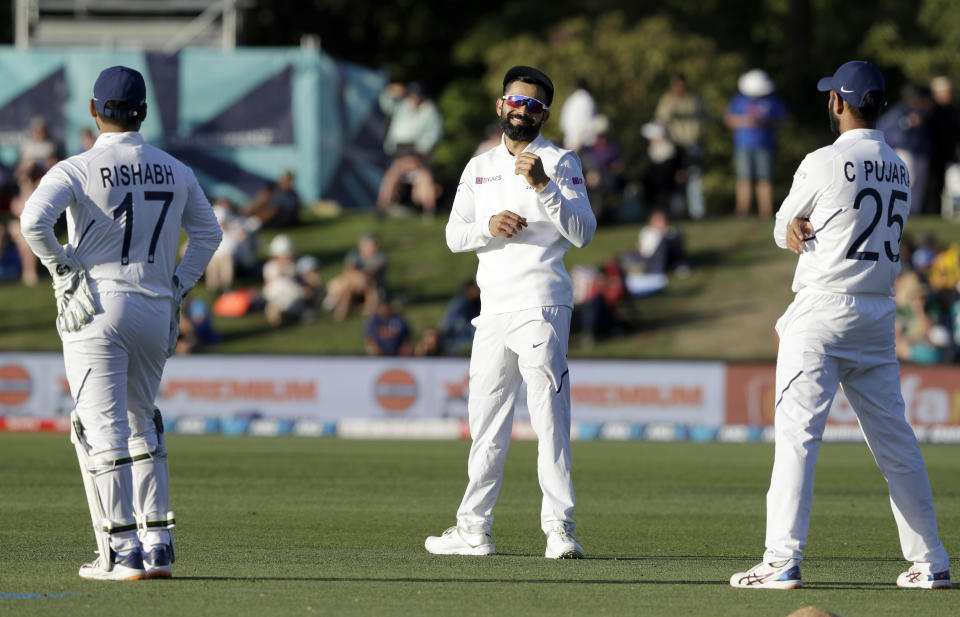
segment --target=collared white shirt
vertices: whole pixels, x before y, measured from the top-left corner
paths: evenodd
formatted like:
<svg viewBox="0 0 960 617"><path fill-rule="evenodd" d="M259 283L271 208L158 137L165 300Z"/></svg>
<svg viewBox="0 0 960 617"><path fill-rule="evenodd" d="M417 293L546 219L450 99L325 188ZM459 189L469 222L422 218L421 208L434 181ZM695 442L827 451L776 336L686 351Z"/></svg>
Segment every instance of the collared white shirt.
<svg viewBox="0 0 960 617"><path fill-rule="evenodd" d="M900 271L900 238L910 210L910 182L906 165L885 141L882 131L867 129L847 130L832 144L807 155L796 172L791 190L777 213L774 237L778 246L785 248L787 227L795 217L808 218L814 229L800 256L793 283L793 290L810 289L833 293L893 296L893 282Z"/></svg>
<svg viewBox="0 0 960 617"><path fill-rule="evenodd" d="M476 251L478 258L477 282L481 290L481 314L491 314L509 312L544 306L573 306L572 285L562 260L571 246L583 247L591 241L596 228L596 219L590 207L580 163L575 153L558 147L539 136L524 150L538 155L551 182L539 193L523 177L515 173L515 159L504 143L470 160L462 174L446 231L447 244L453 252ZM512 238L493 237L489 229L489 218L507 209L527 219L528 226Z"/></svg>
<svg viewBox="0 0 960 617"><path fill-rule="evenodd" d="M91 149L60 162L48 171L25 205L21 218L22 234L45 266L63 260L64 249L57 240L52 228L60 214L66 211L69 245L73 250L73 256L88 272L91 290L95 292L130 292L159 297L170 297L181 226L186 230L190 243L176 272L185 287L192 287L199 278L220 242L222 233L211 207L191 169L170 155L146 143L138 132L102 133Z"/></svg>

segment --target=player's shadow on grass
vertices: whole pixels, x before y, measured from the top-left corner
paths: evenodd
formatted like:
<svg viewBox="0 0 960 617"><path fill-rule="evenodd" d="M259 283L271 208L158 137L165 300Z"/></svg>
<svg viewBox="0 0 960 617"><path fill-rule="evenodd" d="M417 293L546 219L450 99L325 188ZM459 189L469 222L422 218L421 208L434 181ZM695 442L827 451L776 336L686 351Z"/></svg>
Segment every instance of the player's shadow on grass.
<svg viewBox="0 0 960 617"><path fill-rule="evenodd" d="M374 577L259 577L251 576L217 577L209 576L183 577L177 576L169 581L220 581L291 582L322 582L401 583L434 583L505 584L569 584L624 585L728 585L727 581L664 580L622 579L565 579L543 578L520 579L510 578L471 578L387 577L382 578Z"/></svg>

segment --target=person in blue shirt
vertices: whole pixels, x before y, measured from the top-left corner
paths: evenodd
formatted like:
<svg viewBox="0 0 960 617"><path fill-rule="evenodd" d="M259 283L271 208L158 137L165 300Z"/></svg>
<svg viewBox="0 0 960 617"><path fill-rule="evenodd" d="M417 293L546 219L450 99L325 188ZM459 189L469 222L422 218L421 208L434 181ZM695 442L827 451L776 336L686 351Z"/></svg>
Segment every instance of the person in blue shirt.
<svg viewBox="0 0 960 617"><path fill-rule="evenodd" d="M733 130L736 179L736 215L743 216L749 212L752 186L756 184L756 196L758 212L763 219L772 217L773 190L772 185L772 169L777 146L777 129L787 115L785 106L781 99L773 93L774 85L768 74L761 69L754 69L742 74L738 81L739 93L729 103L724 120L726 125Z"/></svg>

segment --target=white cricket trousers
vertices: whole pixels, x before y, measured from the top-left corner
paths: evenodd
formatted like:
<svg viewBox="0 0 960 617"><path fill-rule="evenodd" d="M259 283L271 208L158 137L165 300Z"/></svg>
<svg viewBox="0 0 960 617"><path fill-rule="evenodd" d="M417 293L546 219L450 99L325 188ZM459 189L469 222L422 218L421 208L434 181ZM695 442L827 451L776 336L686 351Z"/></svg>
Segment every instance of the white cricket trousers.
<svg viewBox="0 0 960 617"><path fill-rule="evenodd" d="M527 403L533 428L538 438L538 476L542 493L541 526L545 534L554 528L574 529L573 513L575 504L571 472L570 435L570 385L566 359L571 315L570 307L550 306L508 313L478 316L473 322L476 328L471 357L468 406L470 430L473 441L468 460L468 484L457 515L458 526L472 533L489 532L493 521L492 511L500 491L505 461L512 434L515 400L522 379L527 388Z"/></svg>
<svg viewBox="0 0 960 617"><path fill-rule="evenodd" d="M766 562L802 558L807 539L813 491L814 471L828 412L839 383L855 412L867 444L888 484L892 510L898 527L904 559L917 564L928 564L935 573L949 568L948 556L940 541L927 471L915 434L905 419L905 409L900 387L899 367L894 352L895 301L885 297L844 295L801 291L776 325L780 338L776 375L775 428L775 460L767 499Z"/></svg>
<svg viewBox="0 0 960 617"><path fill-rule="evenodd" d="M101 310L91 322L77 332L63 334L64 362L73 400L93 456L115 450L153 451L157 446L153 409L165 362L169 327L170 300L133 293L98 293Z"/></svg>

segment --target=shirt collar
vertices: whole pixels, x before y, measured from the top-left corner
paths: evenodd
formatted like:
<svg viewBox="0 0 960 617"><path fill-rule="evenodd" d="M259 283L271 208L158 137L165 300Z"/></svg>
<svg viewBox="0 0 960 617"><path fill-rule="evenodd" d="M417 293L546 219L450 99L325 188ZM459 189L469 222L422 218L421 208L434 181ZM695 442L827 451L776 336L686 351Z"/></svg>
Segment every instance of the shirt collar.
<svg viewBox="0 0 960 617"><path fill-rule="evenodd" d="M859 128L857 129L851 129L846 131L835 140L835 144L844 143L847 141L867 139L883 142L885 142L885 136L883 131L876 129Z"/></svg>
<svg viewBox="0 0 960 617"><path fill-rule="evenodd" d="M538 133L537 137L527 145L522 152L528 152L535 153L544 148L546 141L542 136L542 134ZM512 159L514 156L510 152L505 143L505 136L501 136L501 143L500 147L502 148L503 155Z"/></svg>
<svg viewBox="0 0 960 617"><path fill-rule="evenodd" d="M94 145L98 145L120 143L144 144L144 140L141 134L135 131L130 131L128 132L106 132L99 135Z"/></svg>

